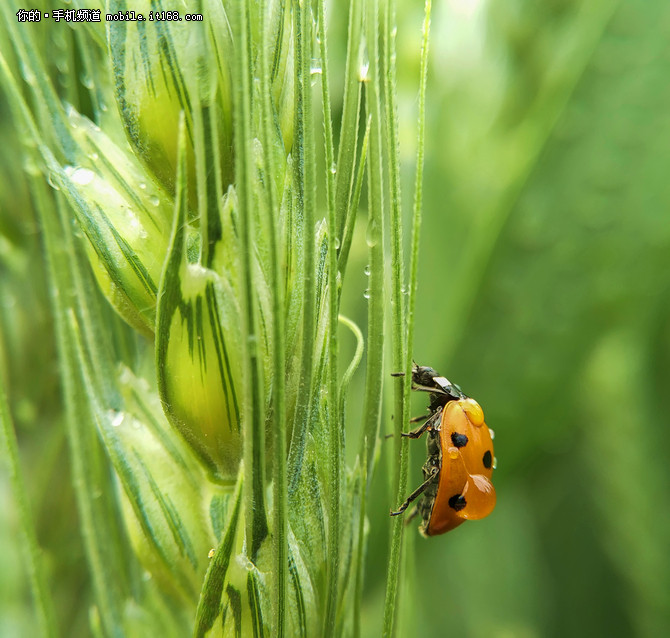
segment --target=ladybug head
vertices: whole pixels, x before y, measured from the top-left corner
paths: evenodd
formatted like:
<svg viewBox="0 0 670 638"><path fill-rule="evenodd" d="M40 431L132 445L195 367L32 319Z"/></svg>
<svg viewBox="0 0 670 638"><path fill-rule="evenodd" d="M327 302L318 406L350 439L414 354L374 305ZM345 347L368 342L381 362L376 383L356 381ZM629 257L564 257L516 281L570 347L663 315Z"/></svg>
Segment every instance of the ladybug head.
<svg viewBox="0 0 670 638"><path fill-rule="evenodd" d="M428 366L419 366L414 362L412 370L412 377L413 389L425 391L429 392L431 396L431 408L438 406L443 406L450 401L461 399L466 397L459 386L452 383L432 368Z"/></svg>

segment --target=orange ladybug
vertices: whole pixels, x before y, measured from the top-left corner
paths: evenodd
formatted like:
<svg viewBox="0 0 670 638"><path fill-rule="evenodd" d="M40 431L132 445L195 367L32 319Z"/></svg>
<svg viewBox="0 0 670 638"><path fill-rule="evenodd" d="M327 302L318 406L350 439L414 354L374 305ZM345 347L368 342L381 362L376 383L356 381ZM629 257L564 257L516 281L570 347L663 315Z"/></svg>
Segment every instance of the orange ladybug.
<svg viewBox="0 0 670 638"><path fill-rule="evenodd" d="M416 498L424 496L410 516L409 520L419 513L423 518L419 530L425 536L433 536L452 530L466 520L476 520L488 516L495 507L496 495L491 479L495 463L493 444L493 432L486 425L482 408L475 400L466 396L457 385L453 384L429 367L412 364L412 389L429 393L430 403L427 416L415 418L411 422L424 421L422 425L402 435L412 438L418 438L427 433L427 460L423 467L424 481L391 516L395 516L404 512Z"/></svg>

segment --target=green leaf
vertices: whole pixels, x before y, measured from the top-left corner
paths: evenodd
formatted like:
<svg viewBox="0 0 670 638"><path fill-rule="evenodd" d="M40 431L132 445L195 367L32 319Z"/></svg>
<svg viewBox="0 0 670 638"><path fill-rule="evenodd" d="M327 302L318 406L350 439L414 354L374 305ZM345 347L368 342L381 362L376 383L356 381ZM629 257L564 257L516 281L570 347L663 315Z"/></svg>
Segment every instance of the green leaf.
<svg viewBox="0 0 670 638"><path fill-rule="evenodd" d="M81 229L88 240L87 252L100 287L115 308L129 324L148 335L152 335L155 328L156 296L161 272L166 253L171 214L172 200L163 189L153 183L150 177L132 155L118 147L101 130L71 108L69 119L73 140L75 144L74 165L59 166L51 154L45 151L47 164L52 173L52 179L68 198Z"/></svg>
<svg viewBox="0 0 670 638"><path fill-rule="evenodd" d="M165 20L148 20L144 22L114 21L108 23L107 34L115 81L115 95L128 137L134 150L167 191L174 194L178 160L177 132L181 113L184 112L187 131L187 152L191 160L198 147L193 126L194 109L204 106L215 111L219 129L216 140L221 158L220 177L225 186L232 183L233 155L231 63L234 56L232 38L224 6L219 2L204 0L192 8L207 16L202 22ZM168 7L145 0L131 6L124 0L107 0L106 13L131 10L149 17L150 12L165 11ZM189 175L190 193L196 194L192 161Z"/></svg>
<svg viewBox="0 0 670 638"><path fill-rule="evenodd" d="M199 638L205 635L212 627L217 618L222 612L221 601L229 565L232 559L235 542L239 527L243 472L240 471L234 493L231 497L233 507L227 511L227 519L226 528L221 542L211 559L202 588L197 610L193 636Z"/></svg>
<svg viewBox="0 0 670 638"><path fill-rule="evenodd" d="M127 399L123 410L97 410L96 422L106 449L122 488L122 505L125 520L136 555L164 590L180 596L185 603L192 601L201 584L208 552L214 541L212 530L208 524L207 507L211 493L211 488L187 446L175 436L164 416L157 395L151 393L146 383L136 378L126 369L121 380Z"/></svg>
<svg viewBox="0 0 670 638"><path fill-rule="evenodd" d="M236 291L239 287L232 278L240 275L234 272L212 270L200 262L200 254L210 262L216 247L206 242L200 246L200 234L190 231L187 222L187 197L185 151L181 155L175 215L167 260L160 286L156 342L156 356L159 391L167 416L193 448L216 480L229 481L236 475L241 453L241 397L243 378L240 374L242 352L241 313ZM220 214L230 232L234 227L234 193L229 191Z"/></svg>

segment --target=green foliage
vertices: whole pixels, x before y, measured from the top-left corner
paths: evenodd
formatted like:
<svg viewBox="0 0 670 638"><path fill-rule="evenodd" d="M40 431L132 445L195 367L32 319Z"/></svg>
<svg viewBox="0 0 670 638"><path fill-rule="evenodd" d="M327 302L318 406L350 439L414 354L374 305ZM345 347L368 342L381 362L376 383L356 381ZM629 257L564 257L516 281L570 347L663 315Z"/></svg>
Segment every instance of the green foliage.
<svg viewBox="0 0 670 638"><path fill-rule="evenodd" d="M380 423L383 347L368 358L369 396L374 398L362 436L352 448L355 460L348 465L343 429L345 392L361 359L360 332L351 320L342 319L360 342L343 378L339 377L339 298L368 158L381 187L384 167L381 101L375 105L376 150L369 153L357 127L361 108L363 10L358 2L351 5L346 78L349 113L337 136L345 148L338 168L330 103L326 18L323 3L278 2L222 4L205 0L189 7L207 13L207 20L190 24L149 18L148 23L110 19L103 38L95 24L83 25L77 37L71 32L59 43L71 58L55 70L68 78L75 67L113 75L113 86L90 78L64 96L52 76L51 57L38 43L34 22L17 22L15 1L2 9L12 45L0 60L5 98L20 131L17 149L32 163L29 178L40 190L34 205L44 256L34 264L44 271L51 295L45 307L53 318L64 429L72 471L72 486L90 581L85 602L92 633L107 636L143 635L150 628L181 636L194 623L194 635L345 635L361 623L352 616L354 596L361 597L365 528L360 519L373 458L368 454ZM368 331L379 345L384 332L384 209L379 191L369 243L374 249L375 312ZM2 419L25 530L32 532L28 496L22 484L10 412ZM45 632L56 633L63 620L52 617L50 589L37 575L31 584ZM42 574L36 537L30 533L25 544L33 573ZM103 10L111 15L129 10L125 3L109 0ZM143 2L131 10L151 17L156 5ZM119 118L106 115L103 100L116 102ZM314 75L321 75L322 103L315 99ZM323 148L317 144L318 130L324 130ZM370 84L381 97L379 78Z"/></svg>
<svg viewBox="0 0 670 638"><path fill-rule="evenodd" d="M409 620L404 635L457 636L660 636L670 627L668 518L663 512L670 495L670 477L664 457L667 444L668 268L670 187L667 182L669 107L667 39L670 14L665 2L450 3L434 7L427 109L426 172L414 359L437 367L481 403L496 437L498 506L487 520L463 526L443 539L419 540L406 583L418 593L407 601ZM382 529L367 574L382 574L386 557ZM410 54L400 86L414 87L418 59ZM416 51L419 36L416 28L398 50ZM382 491L377 498L380 518L388 507ZM419 468L423 451L419 445L410 467ZM419 483L419 472L413 469L409 486ZM419 26L417 9L405 16ZM378 634L379 620L370 624L370 635Z"/></svg>
<svg viewBox="0 0 670 638"><path fill-rule="evenodd" d="M154 3L91 2L103 11L103 24L17 23L15 0L0 8L0 125L6 149L0 156L0 279L2 468L0 478L0 635L137 636L158 635L411 636L661 636L670 625L668 428L670 197L669 6L663 0L572 0L491 2L456 0L433 4L430 55L422 58L423 3L351 0L348 9L335 3L194 1L185 4L204 15L204 23L104 23L104 12L150 10ZM436 367L481 403L496 437L498 506L490 518L427 541L387 513L419 480L424 445L400 440L410 415L426 409L422 398L409 398L407 382L387 375L407 369L412 359ZM428 60L424 147L422 68Z"/></svg>

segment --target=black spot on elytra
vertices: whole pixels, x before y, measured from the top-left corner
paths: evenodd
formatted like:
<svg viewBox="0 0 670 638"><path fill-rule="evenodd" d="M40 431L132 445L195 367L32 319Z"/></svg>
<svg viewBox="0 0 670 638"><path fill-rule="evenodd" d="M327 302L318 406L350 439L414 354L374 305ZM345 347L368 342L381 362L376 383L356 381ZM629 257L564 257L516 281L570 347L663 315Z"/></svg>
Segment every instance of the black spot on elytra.
<svg viewBox="0 0 670 638"><path fill-rule="evenodd" d="M465 447L468 442L468 437L465 435L454 431L451 435L451 439L454 445L458 448Z"/></svg>
<svg viewBox="0 0 670 638"><path fill-rule="evenodd" d="M492 466L492 455L491 451L487 450L484 454L482 459L484 467L489 470Z"/></svg>
<svg viewBox="0 0 670 638"><path fill-rule="evenodd" d="M467 504L465 498L461 494L457 494L449 498L448 503L451 508L456 511L459 511L465 508Z"/></svg>

